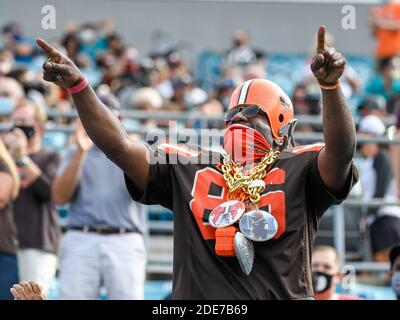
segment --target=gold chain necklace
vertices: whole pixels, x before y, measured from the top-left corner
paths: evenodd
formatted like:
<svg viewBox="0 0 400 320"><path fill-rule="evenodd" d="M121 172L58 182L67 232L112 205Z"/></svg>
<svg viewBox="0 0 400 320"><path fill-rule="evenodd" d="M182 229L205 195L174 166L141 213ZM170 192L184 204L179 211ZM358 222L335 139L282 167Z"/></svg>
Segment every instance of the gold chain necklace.
<svg viewBox="0 0 400 320"><path fill-rule="evenodd" d="M265 187L264 179L267 173L267 169L276 159L280 151L275 151L271 150L260 162L251 168L248 174L243 173L243 167L240 166L228 156L224 156L222 168L223 176L227 184L229 191L229 199L234 199L243 201L248 200L258 209L258 203L261 197L261 193L264 191Z"/></svg>

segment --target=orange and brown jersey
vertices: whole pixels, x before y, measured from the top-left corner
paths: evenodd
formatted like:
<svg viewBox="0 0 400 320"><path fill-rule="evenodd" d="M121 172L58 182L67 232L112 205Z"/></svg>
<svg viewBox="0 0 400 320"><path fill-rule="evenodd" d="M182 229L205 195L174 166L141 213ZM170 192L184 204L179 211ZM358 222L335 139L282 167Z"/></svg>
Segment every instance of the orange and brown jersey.
<svg viewBox="0 0 400 320"><path fill-rule="evenodd" d="M208 218L211 211L217 206L228 199L228 190L220 169L220 163L212 163L204 164L187 162L174 164L170 163L171 156L177 154L181 157L190 157L215 158L212 152L169 146L151 151L153 158L157 157L163 160L150 166L148 182L144 192L140 192L132 181L126 176L128 190L134 199L146 204L161 204L175 213L174 220L173 294L173 299L305 299L314 297L311 276L311 260L312 244L321 216L331 205L340 203L343 199L338 199L329 192L321 179L317 167L317 155L322 146L315 146L298 148L292 152L282 152L265 178L266 187L259 203L261 209L269 207L278 222L278 230L273 239L263 242L254 242L255 256L253 268L249 276L244 274L236 257L219 257L215 251L215 229L209 225ZM353 165L344 193L348 193L359 177ZM218 159L222 160L221 155L216 155Z"/></svg>

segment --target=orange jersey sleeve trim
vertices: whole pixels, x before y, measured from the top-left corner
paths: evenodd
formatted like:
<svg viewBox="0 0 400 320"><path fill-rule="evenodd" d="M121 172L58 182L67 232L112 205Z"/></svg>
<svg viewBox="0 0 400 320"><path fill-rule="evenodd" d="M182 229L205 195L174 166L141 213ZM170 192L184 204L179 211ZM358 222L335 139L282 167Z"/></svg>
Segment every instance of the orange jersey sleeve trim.
<svg viewBox="0 0 400 320"><path fill-rule="evenodd" d="M325 145L325 143L315 143L315 144L300 146L293 148L292 152L296 154L300 154L305 152L314 151L320 151Z"/></svg>
<svg viewBox="0 0 400 320"><path fill-rule="evenodd" d="M176 144L162 143L158 148L158 149L163 151L168 154L177 154L186 157L197 157L200 153L200 151L193 150L186 146L182 144Z"/></svg>

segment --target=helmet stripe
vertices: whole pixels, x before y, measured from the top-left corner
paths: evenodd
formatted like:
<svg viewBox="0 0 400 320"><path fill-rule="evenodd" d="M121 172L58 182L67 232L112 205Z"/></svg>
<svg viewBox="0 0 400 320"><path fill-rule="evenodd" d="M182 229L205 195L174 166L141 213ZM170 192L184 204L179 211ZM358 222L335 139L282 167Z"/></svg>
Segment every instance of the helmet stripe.
<svg viewBox="0 0 400 320"><path fill-rule="evenodd" d="M250 92L250 88L254 81L255 80L249 80L251 81L247 89L247 91L244 102L245 104L247 102L247 98Z"/></svg>
<svg viewBox="0 0 400 320"><path fill-rule="evenodd" d="M229 107L230 108L235 106L238 105L239 97L240 97L240 93L243 87L243 83L236 88L232 95Z"/></svg>
<svg viewBox="0 0 400 320"><path fill-rule="evenodd" d="M238 102L238 104L244 104L246 100L248 94L249 88L253 80L247 80L243 85L240 94Z"/></svg>

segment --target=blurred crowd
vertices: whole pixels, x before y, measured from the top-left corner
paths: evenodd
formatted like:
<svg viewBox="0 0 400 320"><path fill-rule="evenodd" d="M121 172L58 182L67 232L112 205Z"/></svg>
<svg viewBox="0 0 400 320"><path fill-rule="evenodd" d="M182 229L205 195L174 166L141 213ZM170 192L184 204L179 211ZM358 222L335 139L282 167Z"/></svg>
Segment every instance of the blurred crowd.
<svg viewBox="0 0 400 320"><path fill-rule="evenodd" d="M45 60L43 53L36 47L33 35L28 35L18 23L8 23L1 28L0 68L0 299L12 298L8 288L22 280L35 280L46 293L59 269L61 298L96 299L101 285L105 284L109 298L120 299L143 299L146 263L146 224L145 207L131 200L125 188L123 173L95 147L76 118L62 116L51 111L70 112L75 108L69 95L64 89L43 81L41 67ZM243 81L254 78L268 78L269 57L266 52L252 46L250 35L243 30L233 32L231 47L220 54L219 76L211 89L203 87L194 71L174 44L146 54L126 43L110 20L84 23L68 23L61 39L51 39L52 44L63 50L85 74L101 99L121 120L128 129L168 127L168 119L156 120L150 117L137 119L123 117L125 111L139 110L149 112L166 111L197 112L199 121L203 115L221 119L205 123L208 128L223 128L223 116L234 88ZM360 174L359 194L353 194L366 201L376 197L388 202L398 201L400 193L400 145L379 143L379 139L390 140L399 138L400 116L400 3L391 0L388 4L371 8L371 30L378 43L375 55L376 67L370 79L363 79L349 62L340 84L347 99L354 102L351 107L357 122L357 131L368 140L358 144L358 157L356 161ZM365 225L368 231L373 261L390 262L390 248L400 242L400 206L383 205L367 209ZM321 115L322 102L319 89L309 67L310 60L305 58L303 71L291 94L296 115ZM53 132L51 146L59 138L63 141L62 148L49 148L45 129L69 124L75 128L71 134ZM66 232L60 245L62 232L56 206L68 204L68 219L63 227ZM299 124L297 130L303 132L321 132L321 125ZM337 261L335 253L319 248L329 259ZM334 45L333 35L327 35L328 45ZM191 126L203 126L195 121Z"/></svg>

